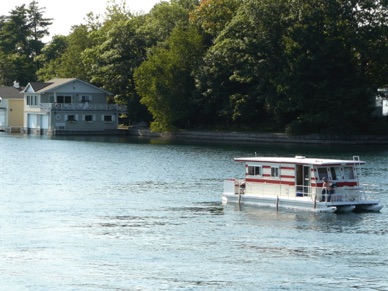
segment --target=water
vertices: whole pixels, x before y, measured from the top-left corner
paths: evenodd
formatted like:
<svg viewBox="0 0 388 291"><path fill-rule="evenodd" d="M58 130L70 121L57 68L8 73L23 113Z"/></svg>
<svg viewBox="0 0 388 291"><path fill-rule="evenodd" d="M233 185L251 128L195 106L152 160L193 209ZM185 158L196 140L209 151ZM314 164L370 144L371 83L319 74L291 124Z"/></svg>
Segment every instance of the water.
<svg viewBox="0 0 388 291"><path fill-rule="evenodd" d="M123 138L83 137L54 138L0 134L0 254L0 284L2 290L332 290L388 290L387 274L388 244L388 148L384 146L337 146L221 144L207 143L170 143L159 139L149 140ZM226 178L243 176L242 164L232 162L235 156L254 155L254 151L259 155L298 155L346 158L358 155L368 163L363 171L365 183L378 185L381 200L387 206L379 213L319 214L281 210L278 214L274 209L221 205L222 180Z"/></svg>

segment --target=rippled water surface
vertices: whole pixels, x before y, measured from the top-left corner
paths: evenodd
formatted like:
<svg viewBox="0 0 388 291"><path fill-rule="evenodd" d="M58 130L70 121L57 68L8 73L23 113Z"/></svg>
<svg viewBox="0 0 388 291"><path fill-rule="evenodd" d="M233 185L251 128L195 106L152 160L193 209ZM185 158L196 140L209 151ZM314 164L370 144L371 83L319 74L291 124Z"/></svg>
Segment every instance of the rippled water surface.
<svg viewBox="0 0 388 291"><path fill-rule="evenodd" d="M160 140L144 140L124 138L82 137L54 138L12 135L0 133L0 253L0 285L3 290L332 290L388 290L388 197L388 148L384 146L318 146L249 144L173 143ZM235 156L260 155L275 155L347 158L358 155L368 163L363 170L364 182L375 185L381 200L387 206L379 213L319 214L262 208L221 205L222 179L243 176L243 165L232 162Z"/></svg>

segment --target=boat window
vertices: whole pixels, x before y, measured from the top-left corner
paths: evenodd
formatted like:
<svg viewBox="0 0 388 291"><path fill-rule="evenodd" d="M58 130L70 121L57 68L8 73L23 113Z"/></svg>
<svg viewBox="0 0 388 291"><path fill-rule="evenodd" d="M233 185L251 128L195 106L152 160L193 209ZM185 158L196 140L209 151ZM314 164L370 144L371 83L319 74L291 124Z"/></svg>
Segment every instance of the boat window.
<svg viewBox="0 0 388 291"><path fill-rule="evenodd" d="M344 176L346 180L356 179L355 178L353 168L354 167L344 167Z"/></svg>
<svg viewBox="0 0 388 291"><path fill-rule="evenodd" d="M279 168L277 167L271 167L271 177L279 177Z"/></svg>
<svg viewBox="0 0 388 291"><path fill-rule="evenodd" d="M326 166L325 168L318 168L318 176L319 180L323 180L323 179L328 177L328 174Z"/></svg>
<svg viewBox="0 0 388 291"><path fill-rule="evenodd" d="M330 169L332 180L338 180L341 176L341 171L340 167L330 167Z"/></svg>
<svg viewBox="0 0 388 291"><path fill-rule="evenodd" d="M248 166L248 175L256 175L261 176L262 174L262 167L260 166Z"/></svg>

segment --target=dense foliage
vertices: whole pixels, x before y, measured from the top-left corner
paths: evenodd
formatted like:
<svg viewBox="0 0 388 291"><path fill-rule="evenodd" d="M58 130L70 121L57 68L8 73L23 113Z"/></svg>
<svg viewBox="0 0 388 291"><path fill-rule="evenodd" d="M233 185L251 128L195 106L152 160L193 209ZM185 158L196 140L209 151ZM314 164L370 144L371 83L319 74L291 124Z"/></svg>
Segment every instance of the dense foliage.
<svg viewBox="0 0 388 291"><path fill-rule="evenodd" d="M39 8L37 1L32 1L27 8L26 5L18 6L10 12L8 16L0 16L0 84L8 84L16 80L25 84L30 81L36 81L36 72L42 65L36 59L42 52L44 45L42 38L48 35L48 26L52 24L51 19L43 17L44 8Z"/></svg>
<svg viewBox="0 0 388 291"><path fill-rule="evenodd" d="M387 35L388 12L386 0L171 0L157 4L148 14L136 15L126 10L125 3L108 5L104 20L90 13L85 24L75 25L68 36L54 36L46 46L41 40L47 35L51 20L43 18L42 10L34 0L28 7L17 7L6 16L0 17L0 83L7 85L15 79L23 83L57 77L76 77L92 83L114 93L116 102L129 104L128 116L132 122L143 121L151 122L151 129L159 131L168 131L181 128L196 129L278 130L293 134L304 133L368 133L376 123L372 113L376 88L387 87L388 65Z"/></svg>

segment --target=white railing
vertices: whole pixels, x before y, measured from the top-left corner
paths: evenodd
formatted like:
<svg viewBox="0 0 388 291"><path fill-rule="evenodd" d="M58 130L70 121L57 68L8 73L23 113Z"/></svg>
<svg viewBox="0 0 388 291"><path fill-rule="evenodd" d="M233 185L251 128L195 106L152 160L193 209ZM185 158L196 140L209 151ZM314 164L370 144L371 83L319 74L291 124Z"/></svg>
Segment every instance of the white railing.
<svg viewBox="0 0 388 291"><path fill-rule="evenodd" d="M248 193L254 195L287 197L291 198L296 197L301 197L308 198L313 201L322 202L356 202L368 200L372 198L370 194L361 187L338 187L334 188L334 192L326 194L322 194L324 188L299 185L295 186L251 183L245 184L245 180L241 179L232 179L224 181L224 193L234 194L238 195Z"/></svg>
<svg viewBox="0 0 388 291"><path fill-rule="evenodd" d="M40 106L41 110L48 112L51 111L108 111L123 112L127 112L127 106L125 105L111 104L104 104L82 103L68 103L70 104L64 103L41 103Z"/></svg>
<svg viewBox="0 0 388 291"><path fill-rule="evenodd" d="M298 186L284 185L265 183L249 183L245 186L247 187L246 192L250 194L264 196L274 196L291 198L298 197L308 197L313 200L315 196L314 188L300 185Z"/></svg>
<svg viewBox="0 0 388 291"><path fill-rule="evenodd" d="M368 200L370 199L369 195L366 195L366 192L360 187L355 187L341 187L335 188L333 193L323 194L321 194L323 189L324 188L316 188L319 189L317 195L320 200L320 201L329 202L354 202Z"/></svg>

